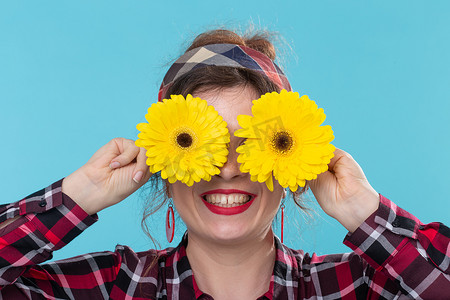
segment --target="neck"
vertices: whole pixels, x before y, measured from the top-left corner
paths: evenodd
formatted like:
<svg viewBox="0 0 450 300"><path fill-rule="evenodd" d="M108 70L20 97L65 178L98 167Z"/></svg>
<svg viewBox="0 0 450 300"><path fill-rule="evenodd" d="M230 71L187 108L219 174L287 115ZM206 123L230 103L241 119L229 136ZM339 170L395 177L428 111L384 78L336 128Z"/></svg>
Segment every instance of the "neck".
<svg viewBox="0 0 450 300"><path fill-rule="evenodd" d="M276 254L275 249L273 232L270 228L258 238L248 241L242 241L231 244L215 243L210 240L204 240L194 234L188 233L188 245L186 250L189 261L195 277L196 282L200 290L211 295L216 299L255 299L268 291L275 261Z"/></svg>

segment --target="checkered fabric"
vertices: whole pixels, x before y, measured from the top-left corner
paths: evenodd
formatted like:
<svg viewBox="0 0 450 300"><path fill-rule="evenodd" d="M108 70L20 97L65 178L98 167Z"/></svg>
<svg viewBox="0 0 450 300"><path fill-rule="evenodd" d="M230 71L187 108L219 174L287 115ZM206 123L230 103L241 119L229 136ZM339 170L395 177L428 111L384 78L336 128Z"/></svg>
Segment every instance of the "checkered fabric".
<svg viewBox="0 0 450 300"><path fill-rule="evenodd" d="M189 235L185 234L180 244L175 248L134 253L129 247L118 245L113 253L109 251L87 254L64 260L47 263L43 263L52 257L52 252L64 246L97 220L97 215L89 216L67 196L61 192L61 180L15 203L0 206L0 223L16 216L22 216L0 230L0 299L200 299L214 299L198 288L186 254ZM439 223L422 224L419 220L380 195L380 208L352 234L346 236L344 243L354 249L353 253L319 256L306 254L302 251L288 248L275 237L276 259L268 291L258 299L425 299L450 299L449 252L450 233L448 228ZM159 257L154 267L145 272L155 256Z"/></svg>
<svg viewBox="0 0 450 300"><path fill-rule="evenodd" d="M250 69L261 73L267 77L278 86L291 92L291 87L286 77L282 71L272 60L262 53L248 47L232 44L212 44L193 49L187 52L178 59L174 63L169 69L164 78L158 94L158 101L162 101L167 90L172 83L181 76L192 70L208 66L224 66Z"/></svg>

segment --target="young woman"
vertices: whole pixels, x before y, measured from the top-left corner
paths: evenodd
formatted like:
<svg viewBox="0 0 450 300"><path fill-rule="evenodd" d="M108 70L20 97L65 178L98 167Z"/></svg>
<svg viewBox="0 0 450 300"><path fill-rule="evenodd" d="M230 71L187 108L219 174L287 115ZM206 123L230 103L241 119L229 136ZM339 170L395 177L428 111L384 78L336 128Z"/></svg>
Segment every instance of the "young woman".
<svg viewBox="0 0 450 300"><path fill-rule="evenodd" d="M186 184L179 180L165 180L167 193L187 227L187 231L177 248L136 253L127 247L119 246L112 252L92 253L69 259L45 264L55 250L60 249L97 220L97 212L121 201L138 189L152 177L162 181L160 172L151 174L146 163L146 149L135 146L135 141L117 138L99 149L85 165L62 180L15 203L0 206L1 237L0 250L0 295L5 299L397 299L407 297L417 299L450 299L449 250L450 231L440 223L424 224L375 191L368 182L358 164L344 151L336 149L326 171L308 183L322 209L342 224L349 232L344 242L355 252L340 255L310 256L299 250L292 250L282 244L272 231L272 222L287 191L275 179L271 189L263 182L253 181L250 174L239 168L237 147L246 143L245 138L232 134L241 128L237 115L252 115L252 101L267 93L291 89L288 80L274 63L275 55L274 46L262 35L245 38L229 31L217 30L199 35L186 52L169 70L161 86L159 100L175 95L192 95L206 100L225 121L230 134L226 159L219 168L220 172L207 180ZM289 195L298 203L301 190Z"/></svg>

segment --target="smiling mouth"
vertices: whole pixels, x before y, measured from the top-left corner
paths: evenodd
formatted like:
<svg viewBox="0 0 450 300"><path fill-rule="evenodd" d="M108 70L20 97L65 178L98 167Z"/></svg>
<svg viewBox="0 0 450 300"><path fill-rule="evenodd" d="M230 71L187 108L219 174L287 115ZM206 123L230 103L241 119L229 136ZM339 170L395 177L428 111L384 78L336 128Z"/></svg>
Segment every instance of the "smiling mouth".
<svg viewBox="0 0 450 300"><path fill-rule="evenodd" d="M247 203L252 200L253 197L250 195L237 193L233 193L231 194L210 194L204 195L202 196L203 200L204 200L210 204L217 206L226 208L231 207L235 207L243 205Z"/></svg>

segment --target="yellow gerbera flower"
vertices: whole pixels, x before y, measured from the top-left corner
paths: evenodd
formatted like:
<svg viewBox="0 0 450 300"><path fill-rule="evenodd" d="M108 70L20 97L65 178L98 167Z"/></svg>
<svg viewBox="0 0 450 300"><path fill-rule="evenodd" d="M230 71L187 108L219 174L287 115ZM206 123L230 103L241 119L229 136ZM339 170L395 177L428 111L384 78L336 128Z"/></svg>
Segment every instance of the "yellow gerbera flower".
<svg viewBox="0 0 450 300"><path fill-rule="evenodd" d="M234 132L235 136L246 138L245 143L236 149L239 154L237 161L241 164L240 168L241 172L249 172L252 181L265 182L269 190L273 191L272 174L284 188L289 187L293 192L297 190L298 186L304 186L307 180L316 179L317 175L328 170L327 166L334 154L335 147L329 143L334 139L333 132L330 126L320 126L326 118L323 109L319 109L314 101L310 100L306 95L301 97L296 93L283 90L279 93L275 92L268 93L253 101L252 112L253 116L243 115L238 115L238 123L243 128Z"/></svg>
<svg viewBox="0 0 450 300"><path fill-rule="evenodd" d="M161 177L172 183L178 180L190 186L202 179L208 181L215 175L220 173L219 168L226 162L228 153L227 145L230 140L227 124L214 108L204 100L187 95L186 99L181 95L172 95L170 99L166 99L151 106L145 116L148 123L139 123L136 128L141 131L135 144L146 149L147 163L152 173L161 172Z"/></svg>

